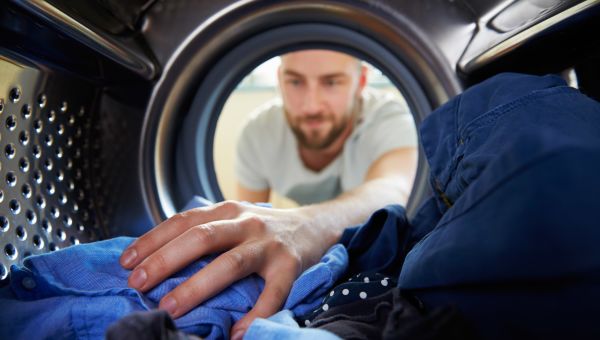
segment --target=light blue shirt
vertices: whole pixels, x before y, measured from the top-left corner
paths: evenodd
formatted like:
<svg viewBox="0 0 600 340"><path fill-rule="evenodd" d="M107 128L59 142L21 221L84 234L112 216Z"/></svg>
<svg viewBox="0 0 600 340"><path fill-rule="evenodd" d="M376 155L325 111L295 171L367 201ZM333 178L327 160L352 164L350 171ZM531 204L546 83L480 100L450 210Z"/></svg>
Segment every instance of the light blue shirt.
<svg viewBox="0 0 600 340"><path fill-rule="evenodd" d="M283 310L267 319L259 318L255 319L247 330L244 336L244 340L260 339L261 340L341 340L338 336L330 332L324 330L313 328L300 328L294 319L294 315L292 311L288 310Z"/></svg>
<svg viewBox="0 0 600 340"><path fill-rule="evenodd" d="M132 312L154 309L164 295L209 263L214 257L205 257L188 266L145 294L140 293L126 285L129 272L119 265L118 259L122 252L134 239L127 236L74 246L50 253L28 257L22 267L11 266L10 284L0 290L0 338L21 339L101 339L109 325ZM263 280L254 274L237 282L175 321L176 326L182 331L210 339L228 338L231 326L253 307L264 286ZM332 247L319 263L305 271L295 282L284 307L296 315L304 314L318 306L323 296L347 268L348 256L344 247L338 244Z"/></svg>

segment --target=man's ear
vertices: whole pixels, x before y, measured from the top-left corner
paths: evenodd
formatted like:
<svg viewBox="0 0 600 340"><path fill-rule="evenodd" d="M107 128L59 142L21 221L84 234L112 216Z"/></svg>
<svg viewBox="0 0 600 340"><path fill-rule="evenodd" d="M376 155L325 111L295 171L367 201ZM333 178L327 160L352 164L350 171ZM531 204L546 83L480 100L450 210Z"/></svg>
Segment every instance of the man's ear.
<svg viewBox="0 0 600 340"><path fill-rule="evenodd" d="M368 78L368 68L363 63L360 68L360 72L357 89L357 92L359 95L367 84Z"/></svg>

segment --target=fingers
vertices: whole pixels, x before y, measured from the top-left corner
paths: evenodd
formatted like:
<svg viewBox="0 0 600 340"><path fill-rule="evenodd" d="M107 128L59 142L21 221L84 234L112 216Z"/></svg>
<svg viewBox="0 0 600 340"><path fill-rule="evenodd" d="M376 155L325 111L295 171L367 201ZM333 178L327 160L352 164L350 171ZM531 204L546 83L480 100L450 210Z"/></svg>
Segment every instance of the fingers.
<svg viewBox="0 0 600 340"><path fill-rule="evenodd" d="M149 232L145 234L135 241L124 251L119 260L121 265L127 269L131 269L138 265L147 257L169 242L185 232L185 231L194 226L217 220L226 220L234 217L239 213L240 205L233 202L224 202L208 207L198 208L177 214L163 222Z"/></svg>
<svg viewBox="0 0 600 340"><path fill-rule="evenodd" d="M241 339L253 320L259 317L266 318L276 313L283 305L288 296L294 281L298 275L298 271L297 266L292 263L286 265L281 263L282 267L271 275L265 279L265 287L252 310L247 313L246 315L235 324L231 331L232 340Z"/></svg>
<svg viewBox="0 0 600 340"><path fill-rule="evenodd" d="M244 229L241 225L240 220L231 220L229 221L221 221L209 223L192 227L165 245L142 261L134 270L131 274L128 281L129 286L138 290L144 292L152 288L162 281L202 256L231 248L242 242L245 235Z"/></svg>
<svg viewBox="0 0 600 340"><path fill-rule="evenodd" d="M173 318L177 318L229 286L233 283L253 273L257 273L265 279L265 288L251 311L235 325L234 330L241 336L255 317L267 317L278 311L289 293L293 282L302 268L302 260L298 253L298 247L293 239L293 228L281 228L280 225L287 226L286 214L277 215L271 210L260 211L259 207L246 207L234 202L224 202L208 208L200 208L181 213L167 220L131 244L121 256L120 261L122 266L133 270L128 281L129 286L143 292L147 291L200 257L212 253L229 250L216 258L204 268L162 298L158 307L167 310Z"/></svg>
<svg viewBox="0 0 600 340"><path fill-rule="evenodd" d="M256 271L256 269L262 266L265 259L263 252L264 247L259 243L252 243L239 246L219 256L197 273L163 297L158 307L167 310L174 319L184 314L202 302L216 294L236 281L249 275Z"/></svg>

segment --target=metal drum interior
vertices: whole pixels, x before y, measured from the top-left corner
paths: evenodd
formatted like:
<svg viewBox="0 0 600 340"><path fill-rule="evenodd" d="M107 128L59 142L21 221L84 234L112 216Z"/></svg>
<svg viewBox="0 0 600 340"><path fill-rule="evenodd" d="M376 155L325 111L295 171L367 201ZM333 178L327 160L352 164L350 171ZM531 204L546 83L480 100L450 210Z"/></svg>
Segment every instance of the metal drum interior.
<svg viewBox="0 0 600 340"><path fill-rule="evenodd" d="M206 82L212 71L232 48L247 40L286 25L318 24L338 27L367 37L398 58L409 71L433 108L471 84L502 71L560 72L570 70L575 73L582 87L593 96L598 96L600 45L598 38L586 39L580 32L598 32L598 1L551 1L540 11L520 12L500 1L366 1L330 0L271 2L257 1L222 1L216 2L139 0L122 3L115 1L70 2L58 0L0 0L0 207L0 283L8 282L10 265L21 263L26 256L119 235L140 235L179 208L185 198L177 188L176 145L185 118L199 89L211 91ZM412 204L416 206L427 193L427 168L423 161L421 178L413 192ZM218 186L208 178L208 183L200 183L198 189L215 200L219 199ZM216 119L219 110L206 108L204 119ZM564 47L550 58L542 58L557 43ZM201 171L203 175L214 171L209 161ZM204 92L207 99L217 94Z"/></svg>

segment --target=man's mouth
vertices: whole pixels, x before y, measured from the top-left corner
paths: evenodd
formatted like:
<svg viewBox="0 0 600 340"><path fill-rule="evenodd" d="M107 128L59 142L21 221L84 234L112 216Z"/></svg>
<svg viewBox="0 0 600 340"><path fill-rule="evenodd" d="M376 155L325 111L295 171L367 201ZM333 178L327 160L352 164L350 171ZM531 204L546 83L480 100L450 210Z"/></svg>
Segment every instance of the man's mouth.
<svg viewBox="0 0 600 340"><path fill-rule="evenodd" d="M312 128L317 127L321 125L325 122L325 119L322 117L311 117L303 119L303 123L307 126Z"/></svg>

